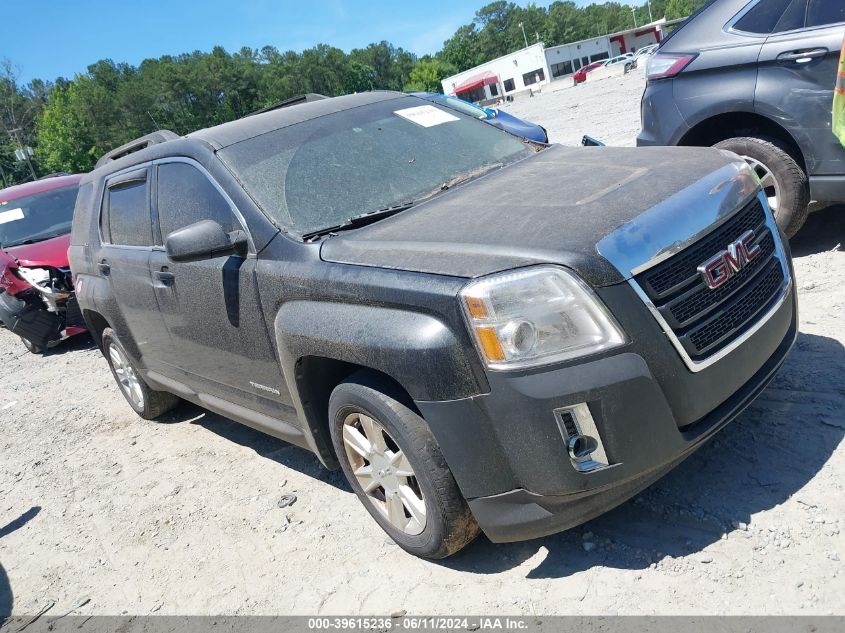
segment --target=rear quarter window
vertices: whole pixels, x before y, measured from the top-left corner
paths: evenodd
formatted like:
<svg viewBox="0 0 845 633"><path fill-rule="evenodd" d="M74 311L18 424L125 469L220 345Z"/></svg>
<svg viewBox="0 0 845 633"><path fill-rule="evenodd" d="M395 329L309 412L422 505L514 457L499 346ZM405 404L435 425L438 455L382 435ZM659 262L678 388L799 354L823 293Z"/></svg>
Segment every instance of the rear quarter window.
<svg viewBox="0 0 845 633"><path fill-rule="evenodd" d="M87 242L90 229L91 208L93 200L93 183L88 183L81 186L78 192L74 209L71 236L72 244L79 245Z"/></svg>

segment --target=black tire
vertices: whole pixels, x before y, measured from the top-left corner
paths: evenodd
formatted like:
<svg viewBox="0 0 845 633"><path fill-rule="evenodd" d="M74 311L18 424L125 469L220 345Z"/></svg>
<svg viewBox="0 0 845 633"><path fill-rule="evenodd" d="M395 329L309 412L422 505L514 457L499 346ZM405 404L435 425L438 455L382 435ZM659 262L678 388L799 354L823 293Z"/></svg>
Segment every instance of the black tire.
<svg viewBox="0 0 845 633"><path fill-rule="evenodd" d="M798 232L806 220L810 201L808 177L801 167L778 139L767 137L734 137L717 143L714 147L731 151L741 156L749 157L765 166L772 174L779 187L778 208L773 209L776 221L781 230L790 238Z"/></svg>
<svg viewBox="0 0 845 633"><path fill-rule="evenodd" d="M21 341L28 351L36 355L43 354L45 348L37 345L28 339L21 337Z"/></svg>
<svg viewBox="0 0 845 633"><path fill-rule="evenodd" d="M167 392L155 391L148 386L142 377L135 363L123 347L114 331L110 328L105 328L102 334L102 350L118 386L120 392L133 410L142 418L148 420L154 420L171 410L179 404L180 400L177 396ZM111 346L116 348L136 375L142 398L142 404L134 402L120 382L111 354Z"/></svg>
<svg viewBox="0 0 845 633"><path fill-rule="evenodd" d="M330 396L329 407L332 440L344 474L358 497L376 521L397 544L411 554L428 559L441 559L456 553L470 543L479 534L479 528L466 502L461 493L432 433L423 419L408 406L406 397L387 381L370 372L358 372L336 387ZM375 506L354 475L343 441L343 426L346 418L355 413L363 414L377 421L407 458L410 463L426 508L426 525L419 534L411 535L394 526Z"/></svg>

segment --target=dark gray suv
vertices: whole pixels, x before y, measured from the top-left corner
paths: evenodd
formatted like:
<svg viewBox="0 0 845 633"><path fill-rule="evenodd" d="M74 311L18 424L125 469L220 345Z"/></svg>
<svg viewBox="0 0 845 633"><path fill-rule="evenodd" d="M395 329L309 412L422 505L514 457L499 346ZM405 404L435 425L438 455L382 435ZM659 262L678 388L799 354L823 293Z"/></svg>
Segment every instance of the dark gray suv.
<svg viewBox="0 0 845 633"><path fill-rule="evenodd" d="M831 131L831 111L839 54L845 35L845 0L714 0L693 16L662 44L657 54L649 60L647 85L642 102L642 131L638 138L638 145L714 145L741 154L758 173L778 223L789 237L796 233L806 218L809 201L845 202L845 151Z"/></svg>
<svg viewBox="0 0 845 633"><path fill-rule="evenodd" d="M522 140L469 115L398 93L364 93L285 107L180 137L164 131L109 153L82 182L73 221L70 259L82 312L130 406L143 418L155 419L184 399L313 451L330 468L340 467L371 515L398 544L417 555L440 558L458 550L482 530L495 542L528 539L572 527L622 502L667 472L734 418L765 387L785 358L796 336L796 301L789 252L751 169L733 153L707 148L568 148Z"/></svg>

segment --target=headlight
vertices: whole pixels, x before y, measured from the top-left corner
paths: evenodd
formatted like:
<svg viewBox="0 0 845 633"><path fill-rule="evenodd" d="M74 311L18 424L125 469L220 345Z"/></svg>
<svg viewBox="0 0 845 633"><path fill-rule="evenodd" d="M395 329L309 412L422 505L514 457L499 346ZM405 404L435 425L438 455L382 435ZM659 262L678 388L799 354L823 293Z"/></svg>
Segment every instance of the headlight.
<svg viewBox="0 0 845 633"><path fill-rule="evenodd" d="M16 271L19 276L32 286L41 287L48 285L50 280L50 274L49 270L42 268L31 268L20 266Z"/></svg>
<svg viewBox="0 0 845 633"><path fill-rule="evenodd" d="M475 340L488 366L495 369L521 368L569 359L606 350L623 344L627 339L608 310L588 286L575 275L559 267L542 266L489 276L470 283L461 292L462 304Z"/></svg>

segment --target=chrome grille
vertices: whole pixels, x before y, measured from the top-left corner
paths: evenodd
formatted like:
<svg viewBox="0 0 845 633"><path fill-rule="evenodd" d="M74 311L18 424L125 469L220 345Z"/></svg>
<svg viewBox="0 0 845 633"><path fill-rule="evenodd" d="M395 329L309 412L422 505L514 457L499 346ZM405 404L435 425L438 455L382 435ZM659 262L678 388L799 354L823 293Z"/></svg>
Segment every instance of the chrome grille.
<svg viewBox="0 0 845 633"><path fill-rule="evenodd" d="M642 274L637 276L637 280L651 298L661 298L676 291L698 277L697 266L747 230L757 230L765 223L765 214L759 200L755 200L733 218L718 228L712 233L674 256Z"/></svg>
<svg viewBox="0 0 845 633"><path fill-rule="evenodd" d="M635 276L634 281L659 318L670 331L676 344L693 363L705 360L724 349L755 325L783 294L782 290L788 281L777 241L760 200L755 198L732 217L710 233L678 253ZM708 288L697 270L698 266L736 240L749 229L755 232L754 244L760 246L760 253L723 285L715 289Z"/></svg>

